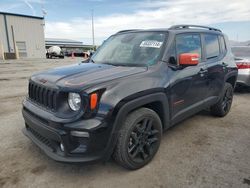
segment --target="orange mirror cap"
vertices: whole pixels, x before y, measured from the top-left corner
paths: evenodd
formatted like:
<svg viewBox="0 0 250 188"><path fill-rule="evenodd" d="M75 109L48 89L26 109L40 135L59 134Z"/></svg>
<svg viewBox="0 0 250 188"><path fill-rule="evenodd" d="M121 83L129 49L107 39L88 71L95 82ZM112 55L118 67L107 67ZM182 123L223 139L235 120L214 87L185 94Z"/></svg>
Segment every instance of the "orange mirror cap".
<svg viewBox="0 0 250 188"><path fill-rule="evenodd" d="M180 54L179 59L179 64L182 65L197 65L199 62L199 54L197 53L182 53L184 54Z"/></svg>
<svg viewBox="0 0 250 188"><path fill-rule="evenodd" d="M97 107L98 100L98 96L97 93L92 93L90 96L90 109L93 110Z"/></svg>

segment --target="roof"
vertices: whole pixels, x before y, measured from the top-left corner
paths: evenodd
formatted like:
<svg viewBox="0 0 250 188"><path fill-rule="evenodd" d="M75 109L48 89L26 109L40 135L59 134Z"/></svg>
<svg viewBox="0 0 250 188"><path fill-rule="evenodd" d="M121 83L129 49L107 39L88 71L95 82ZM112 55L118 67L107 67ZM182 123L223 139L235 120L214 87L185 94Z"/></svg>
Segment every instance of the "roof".
<svg viewBox="0 0 250 188"><path fill-rule="evenodd" d="M35 16L27 15L19 14L15 13L1 12L0 13L0 14L5 15L14 16L23 17L37 19L44 19L44 17Z"/></svg>
<svg viewBox="0 0 250 188"><path fill-rule="evenodd" d="M45 42L48 43L72 43L83 44L83 42L69 39L55 38L45 38Z"/></svg>
<svg viewBox="0 0 250 188"><path fill-rule="evenodd" d="M192 32L208 32L217 33L221 33L221 31L220 30L216 28L203 26L195 25L175 25L168 28L162 28L144 29L138 29L124 30L117 32L117 34L121 33L134 32L143 32L147 31L158 32L173 32L177 33Z"/></svg>

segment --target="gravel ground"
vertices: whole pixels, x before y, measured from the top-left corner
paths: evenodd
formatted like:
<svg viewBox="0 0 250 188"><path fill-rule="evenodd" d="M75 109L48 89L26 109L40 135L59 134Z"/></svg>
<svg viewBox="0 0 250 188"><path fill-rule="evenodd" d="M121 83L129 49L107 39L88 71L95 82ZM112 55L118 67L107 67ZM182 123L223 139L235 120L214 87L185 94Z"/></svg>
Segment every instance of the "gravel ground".
<svg viewBox="0 0 250 188"><path fill-rule="evenodd" d="M21 130L24 126L24 122L21 114L21 103L27 92L28 77L36 71L43 70L63 65L72 64L79 59L72 59L68 58L63 60L28 60L8 61L0 62L0 178L0 187L109 187L199 187L250 187L250 91L244 91L235 93L234 100L231 112L224 118L217 118L210 116L208 112L204 111L173 127L165 133L159 151L151 163L145 167L136 171L129 171L122 168L117 165L111 160L105 164L101 163L90 165L76 165L59 163L50 159L36 146L27 138L22 134Z"/></svg>

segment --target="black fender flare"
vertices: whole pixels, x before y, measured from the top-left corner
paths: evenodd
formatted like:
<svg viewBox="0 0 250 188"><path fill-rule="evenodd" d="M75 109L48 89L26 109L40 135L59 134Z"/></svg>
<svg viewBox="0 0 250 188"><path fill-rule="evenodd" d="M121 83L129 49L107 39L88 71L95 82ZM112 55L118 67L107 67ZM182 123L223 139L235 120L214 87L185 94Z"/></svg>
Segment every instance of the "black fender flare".
<svg viewBox="0 0 250 188"><path fill-rule="evenodd" d="M234 87L237 81L238 74L238 70L234 69L236 70L233 70L226 74L224 81L224 83L228 82L226 81L233 77L235 78L235 82L233 86Z"/></svg>
<svg viewBox="0 0 250 188"><path fill-rule="evenodd" d="M153 102L158 102L162 105L163 113L162 120L163 124L163 128L164 130L170 127L169 108L169 103L165 93L161 92L157 92L159 93L154 93L139 97L129 101L125 103L120 107L119 108L114 121L110 139L109 140L109 144L108 142L107 147L106 160L108 160L112 154L116 144L118 136L118 133L121 128L121 127L127 116L130 112L142 106L149 104ZM116 105L119 106L119 103Z"/></svg>

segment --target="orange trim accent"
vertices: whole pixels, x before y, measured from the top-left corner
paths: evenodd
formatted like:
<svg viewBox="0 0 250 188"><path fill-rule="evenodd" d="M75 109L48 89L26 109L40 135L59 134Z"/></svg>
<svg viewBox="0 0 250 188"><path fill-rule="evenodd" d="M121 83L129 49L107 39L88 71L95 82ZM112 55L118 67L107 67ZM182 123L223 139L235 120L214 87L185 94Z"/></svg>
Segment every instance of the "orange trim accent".
<svg viewBox="0 0 250 188"><path fill-rule="evenodd" d="M95 93L94 93L90 95L90 109L93 110L96 108L98 100L98 95Z"/></svg>

